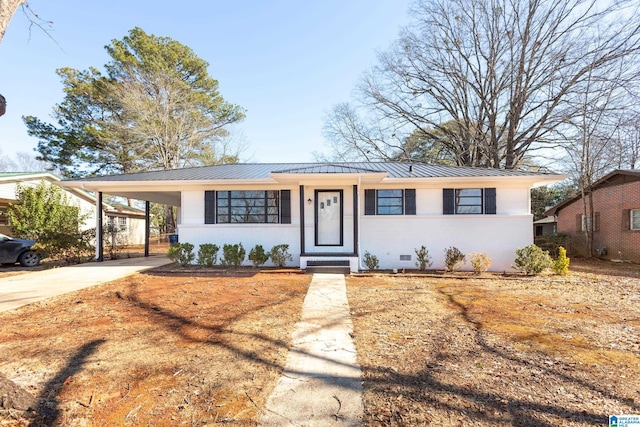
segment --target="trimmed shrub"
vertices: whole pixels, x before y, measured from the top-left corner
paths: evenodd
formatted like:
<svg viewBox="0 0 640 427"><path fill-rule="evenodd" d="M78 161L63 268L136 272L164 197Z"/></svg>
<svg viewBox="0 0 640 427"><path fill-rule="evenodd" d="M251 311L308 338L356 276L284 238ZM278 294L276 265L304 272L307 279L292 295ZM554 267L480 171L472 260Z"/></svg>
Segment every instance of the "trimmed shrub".
<svg viewBox="0 0 640 427"><path fill-rule="evenodd" d="M532 243L524 248L518 248L516 251L516 257L514 265L514 268L525 273L527 275L535 275L540 273L551 266L553 262L548 252L543 250Z"/></svg>
<svg viewBox="0 0 640 427"><path fill-rule="evenodd" d="M259 267L265 264L269 260L269 255L265 251L262 245L257 245L250 250L248 258L252 263L254 267Z"/></svg>
<svg viewBox="0 0 640 427"><path fill-rule="evenodd" d="M466 256L456 247L450 247L445 250L445 265L447 271L452 272L459 268L463 266L466 260Z"/></svg>
<svg viewBox="0 0 640 427"><path fill-rule="evenodd" d="M239 267L245 259L246 252L241 242L233 245L229 244L223 244L223 257L221 261L222 265L227 266L231 266L235 268Z"/></svg>
<svg viewBox="0 0 640 427"><path fill-rule="evenodd" d="M209 267L216 264L219 248L220 247L214 244L205 243L200 245L199 247L197 259L197 264L202 265Z"/></svg>
<svg viewBox="0 0 640 427"><path fill-rule="evenodd" d="M472 253L470 256L470 262L475 273L480 274L487 271L491 265L492 261L485 253Z"/></svg>
<svg viewBox="0 0 640 427"><path fill-rule="evenodd" d="M559 275L564 275L568 274L569 270L570 259L566 255L566 249L561 246L558 249L558 257L553 263L552 267L555 273Z"/></svg>
<svg viewBox="0 0 640 427"><path fill-rule="evenodd" d="M426 247L424 245L419 249L415 249L416 256L417 262L416 260L416 265L419 269L419 270L423 271L432 266L432 260Z"/></svg>
<svg viewBox="0 0 640 427"><path fill-rule="evenodd" d="M287 244L280 244L272 247L269 253L269 257L273 263L275 265L279 267L285 267L287 262L288 261L292 261L293 259L291 255L288 251L289 245Z"/></svg>
<svg viewBox="0 0 640 427"><path fill-rule="evenodd" d="M184 267L190 264L195 259L195 255L193 253L194 245L189 243L178 243L171 246L170 247L167 255L172 261L177 262Z"/></svg>
<svg viewBox="0 0 640 427"><path fill-rule="evenodd" d="M371 254L367 251L365 251L363 261L367 267L369 271L377 270L379 267L379 263L378 258L374 255Z"/></svg>

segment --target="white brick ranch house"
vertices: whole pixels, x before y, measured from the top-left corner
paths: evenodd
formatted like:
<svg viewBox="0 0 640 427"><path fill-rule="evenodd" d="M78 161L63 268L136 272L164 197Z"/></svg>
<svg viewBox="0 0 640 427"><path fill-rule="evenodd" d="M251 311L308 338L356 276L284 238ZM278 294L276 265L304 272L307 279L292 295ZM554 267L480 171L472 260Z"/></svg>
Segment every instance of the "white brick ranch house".
<svg viewBox="0 0 640 427"><path fill-rule="evenodd" d="M267 251L274 245L286 243L293 258L292 264L303 269L317 261L347 261L352 272L365 269L362 256L367 252L378 257L382 269L411 269L416 267L415 249L426 246L433 260L433 268L444 269L444 250L454 245L464 253L484 252L493 260L491 271L511 270L516 249L532 243L532 215L530 209L530 188L563 180L566 176L520 171L457 167L401 162L359 162L355 163L234 164L89 178L62 182L63 186L178 206L178 241L193 243L196 249L202 243L229 244L242 243L246 251L260 243Z"/></svg>

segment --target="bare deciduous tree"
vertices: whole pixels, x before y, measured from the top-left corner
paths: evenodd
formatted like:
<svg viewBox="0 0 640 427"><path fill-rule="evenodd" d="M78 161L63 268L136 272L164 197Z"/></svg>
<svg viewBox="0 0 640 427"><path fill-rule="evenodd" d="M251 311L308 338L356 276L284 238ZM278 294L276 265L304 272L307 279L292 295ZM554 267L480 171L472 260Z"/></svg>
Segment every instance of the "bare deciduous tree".
<svg viewBox="0 0 640 427"><path fill-rule="evenodd" d="M0 0L0 42L1 42L11 19L19 7L27 1L25 0Z"/></svg>
<svg viewBox="0 0 640 427"><path fill-rule="evenodd" d="M619 165L620 157L625 150L621 147L620 134L627 119L627 112L632 106L631 102L634 98L628 94L637 88L638 74L632 57L628 57L618 62L613 62L605 66L589 70L584 80L577 87L579 95L572 100L578 114L568 119L565 134L571 143L565 145L582 200L582 214L581 225L585 242L586 255L592 256L594 248L594 233L599 227L599 219L593 205L592 191L593 183Z"/></svg>
<svg viewBox="0 0 640 427"><path fill-rule="evenodd" d="M15 13L17 9L21 4L25 3L26 0L0 0L0 43L3 38L9 23L11 19ZM6 99L0 94L0 116L4 115L6 111Z"/></svg>
<svg viewBox="0 0 640 427"><path fill-rule="evenodd" d="M567 120L580 112L572 102L592 70L599 70L638 52L640 48L640 30L635 2L620 0L599 11L595 0L421 0L412 9L414 19L391 49L379 55L379 64L365 75L358 89L358 104L350 108L349 115L342 114L340 105L330 114L325 127L327 138L344 150L375 153L378 158L398 156L398 147L391 135L408 135L417 130L430 137L437 138L455 157L459 165L515 169L525 157L557 143ZM375 135L382 128L385 135Z"/></svg>

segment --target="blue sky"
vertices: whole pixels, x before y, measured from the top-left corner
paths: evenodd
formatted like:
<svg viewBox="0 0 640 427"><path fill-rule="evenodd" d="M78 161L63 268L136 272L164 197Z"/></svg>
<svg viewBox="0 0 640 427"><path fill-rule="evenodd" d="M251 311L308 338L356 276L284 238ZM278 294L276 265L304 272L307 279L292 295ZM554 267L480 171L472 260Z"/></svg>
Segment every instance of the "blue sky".
<svg viewBox="0 0 640 427"><path fill-rule="evenodd" d="M29 0L30 7L43 19L54 23L49 33L55 42L40 30L32 26L19 10L14 17L0 46L0 91L8 100L7 112L0 120L0 152L7 157L20 151L33 152L38 140L28 136L21 117L29 114L49 121L52 107L63 100L61 85L55 70L66 66L84 70L91 66L101 69L109 59L103 47L115 39L121 39L135 25L154 35L170 37L192 48L198 56L209 62L209 74L220 82L220 93L230 102L238 104L247 110L247 118L237 128L248 146L243 155L244 160L255 162L296 162L313 161L312 152L327 151L322 135L323 115L336 103L349 100L361 74L375 64L377 52L386 49L409 19L407 12L410 0L324 0L318 1L292 0L176 1L120 0L94 2L75 0Z"/></svg>

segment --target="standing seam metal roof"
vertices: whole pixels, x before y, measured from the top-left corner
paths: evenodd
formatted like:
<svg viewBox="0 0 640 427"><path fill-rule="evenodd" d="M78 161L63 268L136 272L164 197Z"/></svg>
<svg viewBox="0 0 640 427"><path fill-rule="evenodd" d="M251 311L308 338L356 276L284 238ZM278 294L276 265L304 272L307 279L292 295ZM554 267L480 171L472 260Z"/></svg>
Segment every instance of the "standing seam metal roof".
<svg viewBox="0 0 640 427"><path fill-rule="evenodd" d="M110 181L115 182L134 181L177 181L222 180L257 180L270 178L271 174L352 174L387 173L392 178L431 178L454 177L498 177L541 176L553 174L524 171L437 165L413 162L346 162L342 163L272 163L256 164L242 163L146 172L129 174L114 175L68 180L72 181Z"/></svg>

